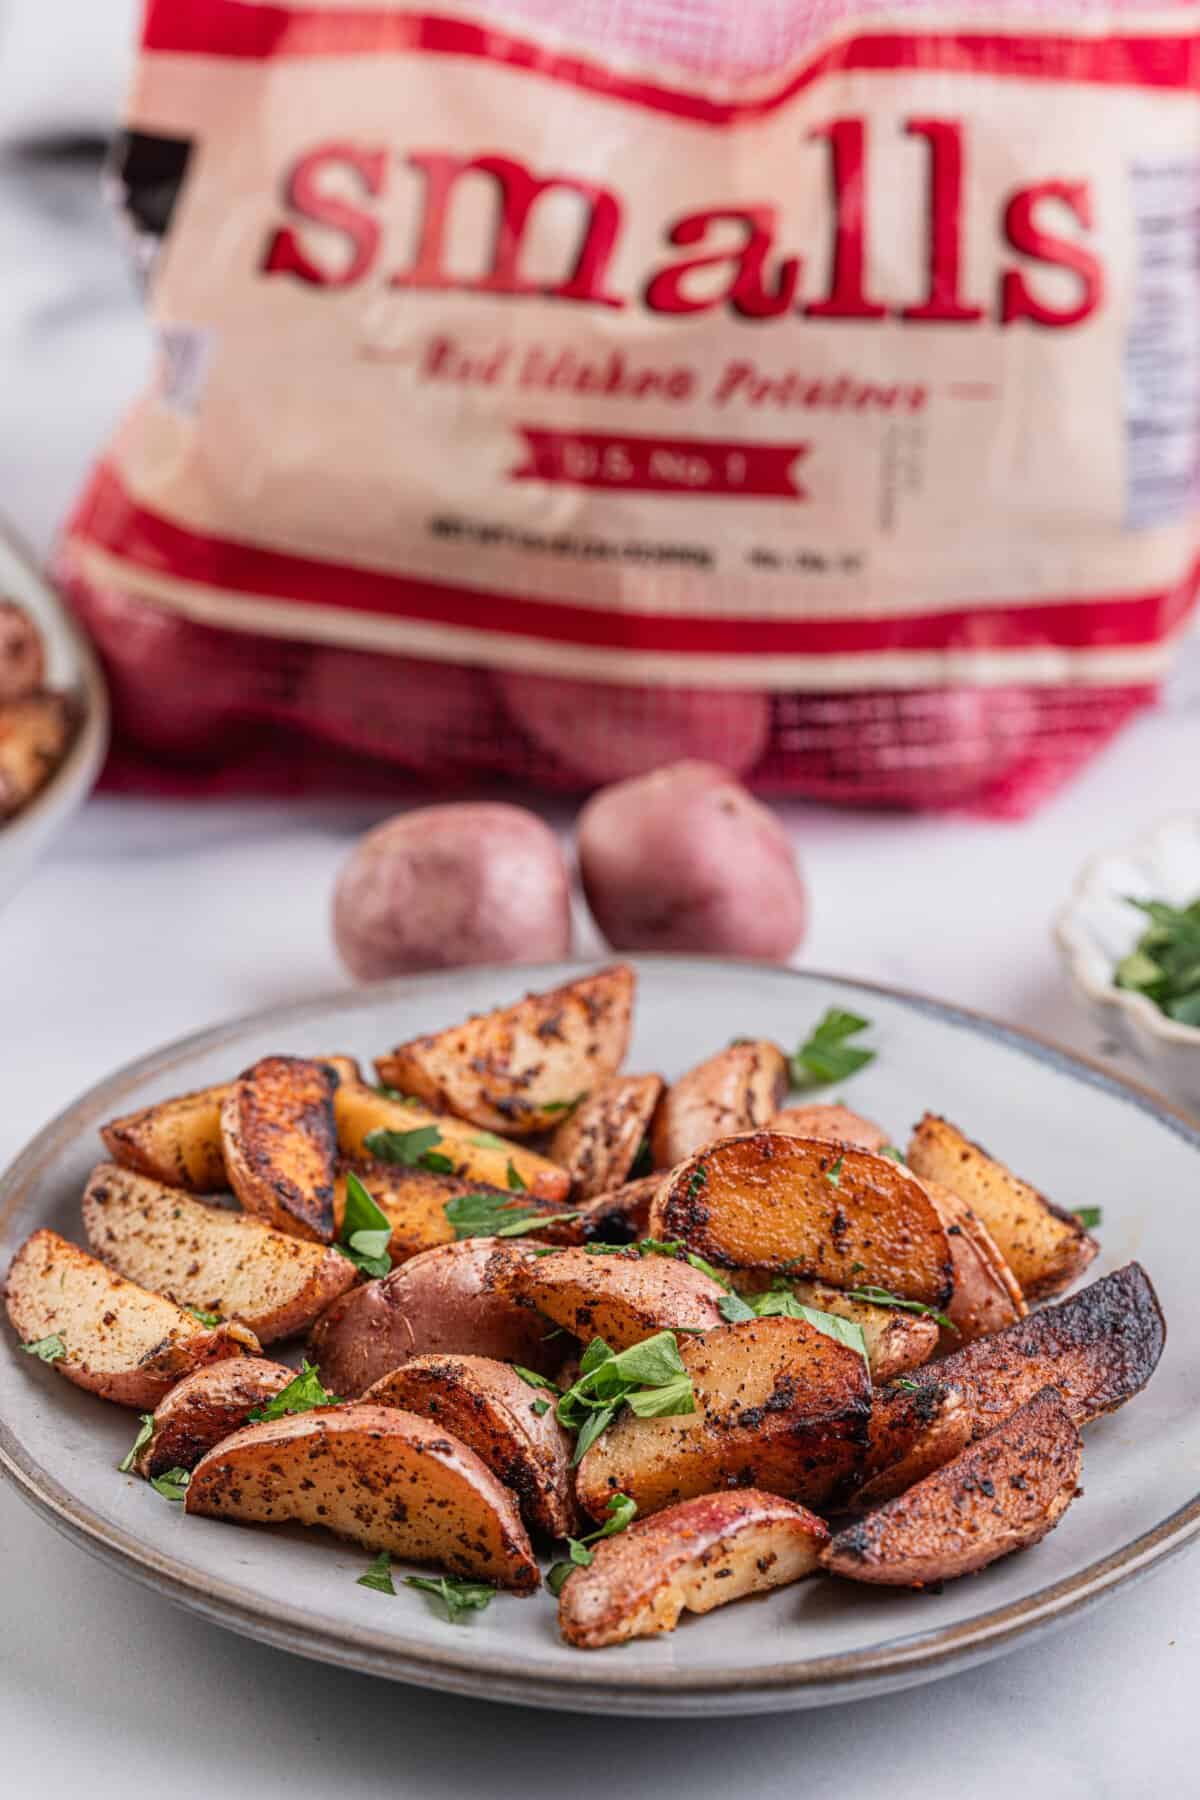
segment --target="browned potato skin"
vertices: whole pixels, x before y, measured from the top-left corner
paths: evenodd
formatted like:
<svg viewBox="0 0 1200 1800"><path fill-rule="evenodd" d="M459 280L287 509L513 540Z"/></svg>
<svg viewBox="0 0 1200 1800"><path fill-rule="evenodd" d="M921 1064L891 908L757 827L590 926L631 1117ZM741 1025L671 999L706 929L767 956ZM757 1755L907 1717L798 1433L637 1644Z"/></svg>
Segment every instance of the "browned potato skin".
<svg viewBox="0 0 1200 1800"><path fill-rule="evenodd" d="M1081 1465L1081 1444L1078 1429L1055 1389L1046 1387L1002 1425L929 1476L834 1537L821 1559L832 1572L860 1581L918 1587L974 1572L1006 1555L1036 1543L1051 1530L1076 1494Z"/></svg>
<svg viewBox="0 0 1200 1800"><path fill-rule="evenodd" d="M864 1458L861 1483L848 1502L857 1511L896 1496L959 1454L972 1439L972 1416L962 1391L943 1379L933 1378L919 1386L915 1392L895 1386L874 1389L866 1454Z"/></svg>
<svg viewBox="0 0 1200 1800"><path fill-rule="evenodd" d="M969 1207L943 1186L925 1179L923 1185L946 1229L951 1254L953 1291L944 1311L951 1327L942 1331L941 1342L944 1350L1004 1328L1024 1316L1028 1310L1021 1291L985 1227Z"/></svg>
<svg viewBox="0 0 1200 1800"><path fill-rule="evenodd" d="M1078 1277L1097 1254L1099 1246L1074 1215L1055 1206L947 1120L927 1112L915 1128L906 1156L915 1173L943 1184L974 1209L1002 1253L1027 1299L1043 1299L1056 1295Z"/></svg>
<svg viewBox="0 0 1200 1800"><path fill-rule="evenodd" d="M881 1151L891 1142L886 1131L876 1123L839 1104L820 1104L814 1103L788 1107L776 1112L769 1122L770 1129L803 1138L824 1140L876 1153Z"/></svg>
<svg viewBox="0 0 1200 1800"><path fill-rule="evenodd" d="M585 1200L609 1193L627 1182L665 1086L660 1076L614 1076L602 1082L576 1106L554 1132L547 1146L548 1157L571 1175L573 1198Z"/></svg>
<svg viewBox="0 0 1200 1800"><path fill-rule="evenodd" d="M0 820L10 818L23 809L48 782L66 754L77 723L77 710L73 701L64 694L41 692L0 702Z"/></svg>
<svg viewBox="0 0 1200 1800"><path fill-rule="evenodd" d="M677 1417L639 1419L626 1409L585 1454L577 1470L576 1496L590 1516L600 1520L613 1493L630 1494L642 1515L708 1491L753 1486L819 1507L853 1477L864 1450L870 1407L870 1384L863 1357L803 1320L774 1316L719 1328L680 1343L680 1355L693 1380L697 1412Z"/></svg>
<svg viewBox="0 0 1200 1800"><path fill-rule="evenodd" d="M111 1120L100 1128L100 1134L114 1162L164 1184L198 1193L215 1193L228 1187L221 1137L221 1107L229 1088L224 1085L182 1095Z"/></svg>
<svg viewBox="0 0 1200 1800"><path fill-rule="evenodd" d="M559 1624L564 1639L576 1648L593 1649L674 1630L683 1612L704 1613L746 1595L787 1585L813 1573L830 1538L827 1526L815 1514L779 1496L751 1489L701 1495L639 1521L594 1547L592 1564L574 1571L563 1586L559 1601Z"/></svg>
<svg viewBox="0 0 1200 1800"><path fill-rule="evenodd" d="M352 1286L357 1278L354 1266L335 1249L311 1244L277 1231L251 1217L219 1208L112 1164L100 1164L91 1174L82 1201L83 1222L89 1243L98 1256L129 1279L182 1305L238 1319L264 1344L301 1332L339 1295Z"/></svg>
<svg viewBox="0 0 1200 1800"><path fill-rule="evenodd" d="M926 1316L850 1298L847 1294L823 1282L788 1279L787 1286L801 1304L856 1322L863 1331L872 1379L878 1385L928 1361L937 1347L939 1336L938 1324ZM742 1293L760 1292L770 1287L773 1279L769 1274L752 1272L737 1278L736 1285Z"/></svg>
<svg viewBox="0 0 1200 1800"><path fill-rule="evenodd" d="M1167 1338L1165 1323L1155 1290L1142 1267L1134 1262L1098 1280L1066 1300L1043 1308L995 1335L974 1342L913 1374L918 1383L948 1381L962 1393L975 1438L991 1431L1047 1384L1055 1386L1072 1418L1081 1425L1124 1404L1147 1384L1157 1365Z"/></svg>
<svg viewBox="0 0 1200 1800"><path fill-rule="evenodd" d="M384 1375L417 1355L451 1353L483 1356L519 1363L549 1375L562 1356L563 1339L546 1335L552 1329L531 1310L495 1290L490 1277L498 1241L479 1238L442 1246L417 1254L387 1276L352 1290L335 1302L317 1322L310 1335L310 1349L320 1368L323 1384L344 1397L355 1398Z"/></svg>
<svg viewBox="0 0 1200 1800"><path fill-rule="evenodd" d="M539 1584L539 1572L514 1500L472 1451L439 1426L397 1409L362 1403L344 1407L324 1408L242 1428L210 1451L195 1468L185 1501L187 1512L249 1523L275 1523L291 1520L323 1527L376 1553L387 1551L406 1560L443 1566L458 1575L494 1582L519 1593L531 1593Z"/></svg>
<svg viewBox="0 0 1200 1800"><path fill-rule="evenodd" d="M45 678L44 650L41 635L31 615L15 601L0 597L0 703L26 698L42 686Z"/></svg>
<svg viewBox="0 0 1200 1800"><path fill-rule="evenodd" d="M561 1248L551 1255L534 1255L514 1244L511 1249L498 1250L491 1277L496 1290L531 1308L585 1343L599 1336L618 1352L662 1330L706 1331L724 1324L718 1305L726 1291L709 1276L674 1257L640 1254L635 1248L598 1256L583 1248Z"/></svg>
<svg viewBox="0 0 1200 1800"><path fill-rule="evenodd" d="M249 1356L230 1359L201 1368L175 1385L155 1410L153 1432L132 1465L138 1474L149 1480L175 1467L190 1471L209 1450L247 1423L250 1412L259 1409L291 1382L296 1371L270 1360Z"/></svg>
<svg viewBox="0 0 1200 1800"><path fill-rule="evenodd" d="M252 1333L236 1322L209 1329L171 1301L134 1285L54 1232L43 1229L34 1233L16 1254L8 1271L6 1298L9 1319L23 1344L58 1334L67 1352L51 1366L66 1379L115 1403L152 1411L176 1382L203 1364L258 1353L260 1346Z"/></svg>
<svg viewBox="0 0 1200 1800"><path fill-rule="evenodd" d="M337 1146L333 1099L338 1077L327 1064L294 1057L275 1056L262 1059L233 1082L221 1109L222 1146L230 1185L243 1207L280 1230L310 1240L331 1243L335 1233L334 1205Z"/></svg>
<svg viewBox="0 0 1200 1800"><path fill-rule="evenodd" d="M649 1234L649 1217L651 1204L664 1179L660 1172L625 1184L611 1192L582 1203L579 1209L578 1232L583 1241L630 1241Z"/></svg>
<svg viewBox="0 0 1200 1800"><path fill-rule="evenodd" d="M554 1416L554 1396L527 1384L511 1365L481 1356L426 1356L415 1358L377 1381L364 1395L364 1401L404 1409L443 1426L478 1455L500 1482L516 1494L527 1528L558 1538L578 1530L571 1471L572 1440ZM534 1408L550 1402L549 1410L537 1413Z"/></svg>
<svg viewBox="0 0 1200 1800"><path fill-rule="evenodd" d="M712 1263L732 1268L759 1269L819 1279L837 1287L879 1286L900 1297L943 1308L952 1291L952 1244L928 1194L913 1176L889 1159L817 1140L804 1140L782 1133L763 1131L719 1142L673 1170L650 1206L650 1235L670 1240L679 1239Z"/></svg>
<svg viewBox="0 0 1200 1800"><path fill-rule="evenodd" d="M651 1153L656 1168L668 1170L717 1140L766 1125L776 1112L787 1088L787 1064L778 1046L767 1040L752 1040L734 1044L693 1068L668 1088L656 1109L651 1136Z"/></svg>
<svg viewBox="0 0 1200 1800"><path fill-rule="evenodd" d="M619 963L554 990L527 997L508 1008L477 1016L449 1030L412 1040L375 1061L381 1082L489 1130L524 1137L559 1125L562 1104L596 1088L600 1081L618 1069L628 1046L635 984L633 969Z"/></svg>

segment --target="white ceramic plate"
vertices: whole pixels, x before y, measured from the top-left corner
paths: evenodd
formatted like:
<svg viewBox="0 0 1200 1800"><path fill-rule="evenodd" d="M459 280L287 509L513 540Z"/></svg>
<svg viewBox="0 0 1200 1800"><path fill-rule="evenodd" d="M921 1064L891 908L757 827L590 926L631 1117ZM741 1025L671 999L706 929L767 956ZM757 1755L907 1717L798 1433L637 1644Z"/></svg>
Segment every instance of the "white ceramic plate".
<svg viewBox="0 0 1200 1800"><path fill-rule="evenodd" d="M795 1708L902 1687L1012 1649L1145 1571L1200 1532L1200 1244L1191 1214L1200 1172L1200 1132L1153 1097L1009 1029L926 1000L824 976L689 959L637 959L641 978L631 1067L675 1073L736 1035L763 1034L793 1045L829 1004L855 1009L873 1019L877 1061L846 1086L854 1105L884 1121L899 1140L927 1105L955 1119L1065 1205L1104 1207L1097 1275L1138 1257L1156 1282L1170 1326L1166 1354L1146 1393L1086 1432L1083 1497L1042 1545L930 1595L818 1579L684 1623L674 1635L594 1653L571 1651L559 1641L550 1599L501 1597L468 1624L451 1627L409 1589L392 1599L355 1584L368 1559L361 1551L294 1527L270 1532L191 1517L115 1467L132 1437L133 1416L80 1392L19 1351L7 1329L0 1358L0 1459L25 1495L57 1525L136 1579L237 1631L310 1656L428 1686L514 1702L615 1713L702 1714ZM268 1052L373 1054L399 1040L569 976L568 966L532 971L471 971L432 975L243 1020L172 1046L104 1081L41 1133L0 1184L0 1258L42 1223L79 1239L78 1193L97 1154L96 1122L162 1096L216 1082ZM1113 1648L1120 1653L1120 1613L1113 1608Z"/></svg>

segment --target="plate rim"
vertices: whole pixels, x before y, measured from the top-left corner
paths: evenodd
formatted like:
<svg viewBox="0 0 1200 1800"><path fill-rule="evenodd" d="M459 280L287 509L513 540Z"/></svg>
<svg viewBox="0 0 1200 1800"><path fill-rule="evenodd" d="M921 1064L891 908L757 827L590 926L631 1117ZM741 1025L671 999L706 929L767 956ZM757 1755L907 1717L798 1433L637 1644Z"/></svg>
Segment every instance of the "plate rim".
<svg viewBox="0 0 1200 1800"><path fill-rule="evenodd" d="M549 1674L508 1661L504 1670L483 1662L467 1643L446 1649L365 1627L332 1625L321 1614L264 1600L236 1583L201 1575L180 1558L151 1549L80 1502L42 1466L0 1414L0 1469L40 1516L109 1565L214 1623L297 1654L395 1680L475 1697L563 1710L685 1715L713 1709L743 1712L796 1709L877 1694L954 1672L1043 1634L1156 1568L1200 1535L1200 1492L1155 1525L1069 1576L1000 1607L987 1608L965 1620L907 1636L875 1651L848 1651L740 1670L638 1669L634 1683L617 1660L582 1659L582 1666ZM198 1054L220 1049L247 1031L295 1025L337 1007L372 1006L420 985L443 983L457 972L439 970L360 988L342 987L305 1000L254 1010L173 1040L119 1067L59 1110L0 1175L0 1229L63 1146L112 1110L128 1090ZM1200 1121L1158 1093L1034 1031L914 990L828 971L727 958L639 955L628 958L635 966L682 966L702 962L814 984L824 982L879 996L995 1040L1139 1108L1200 1151ZM604 964L605 958L589 957L539 964L477 966L465 972L473 976L560 980Z"/></svg>

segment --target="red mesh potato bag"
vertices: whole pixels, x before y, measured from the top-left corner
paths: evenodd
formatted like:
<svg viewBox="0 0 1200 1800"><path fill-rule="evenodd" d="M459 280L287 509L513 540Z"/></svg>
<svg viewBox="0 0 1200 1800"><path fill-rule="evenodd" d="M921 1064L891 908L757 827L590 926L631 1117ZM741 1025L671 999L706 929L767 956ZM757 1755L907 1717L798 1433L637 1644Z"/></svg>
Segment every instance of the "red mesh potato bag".
<svg viewBox="0 0 1200 1800"><path fill-rule="evenodd" d="M1027 809L1150 698L1195 600L1200 376L1200 66L1190 0L758 0L471 0L431 12L330 0L148 0L129 116L112 164L161 350L153 380L119 429L64 530L60 570L114 680L121 780L278 788L497 773L576 790L686 755L717 759L764 790L859 804Z"/></svg>

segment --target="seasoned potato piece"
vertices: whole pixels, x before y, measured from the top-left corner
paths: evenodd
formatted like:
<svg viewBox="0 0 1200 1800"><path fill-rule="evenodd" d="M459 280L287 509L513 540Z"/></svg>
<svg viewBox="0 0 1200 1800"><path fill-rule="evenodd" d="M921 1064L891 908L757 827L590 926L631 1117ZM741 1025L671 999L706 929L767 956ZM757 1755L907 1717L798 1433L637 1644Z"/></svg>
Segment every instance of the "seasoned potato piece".
<svg viewBox="0 0 1200 1800"><path fill-rule="evenodd" d="M551 1373L561 1359L565 1339L533 1311L495 1290L489 1277L498 1242L493 1239L470 1239L421 1252L385 1277L356 1288L334 1302L312 1329L309 1342L327 1388L352 1399L394 1368L424 1353L460 1353L520 1363L543 1373Z"/></svg>
<svg viewBox="0 0 1200 1800"><path fill-rule="evenodd" d="M210 1451L195 1468L185 1501L187 1512L247 1523L275 1523L290 1520L323 1527L376 1553L386 1551L406 1560L443 1566L457 1575L489 1581L523 1594L535 1590L540 1576L515 1502L478 1457L441 1427L395 1408L361 1404L312 1411L242 1428Z"/></svg>
<svg viewBox="0 0 1200 1800"><path fill-rule="evenodd" d="M926 1362L937 1347L940 1329L931 1317L851 1298L840 1290L820 1281L789 1280L787 1286L801 1304L839 1316L862 1328L872 1380L879 1384ZM744 1293L760 1292L772 1285L772 1277L766 1274L737 1277L735 1284Z"/></svg>
<svg viewBox="0 0 1200 1800"><path fill-rule="evenodd" d="M565 1640L576 1647L591 1649L674 1630L683 1611L702 1614L741 1597L797 1582L817 1569L830 1533L822 1520L799 1505L769 1493L752 1489L700 1495L633 1524L617 1535L596 1544L590 1566L574 1570L563 1586L559 1601L559 1625Z"/></svg>
<svg viewBox="0 0 1200 1800"><path fill-rule="evenodd" d="M73 701L62 693L42 692L0 702L0 821L16 814L41 790L63 759L75 730L77 712Z"/></svg>
<svg viewBox="0 0 1200 1800"><path fill-rule="evenodd" d="M42 686L45 678L44 646L38 626L25 608L12 599L0 598L0 702L22 699L32 694Z"/></svg>
<svg viewBox="0 0 1200 1800"><path fill-rule="evenodd" d="M215 1193L228 1187L221 1137L221 1105L229 1089L223 1085L169 1099L112 1120L101 1127L99 1132L114 1162L167 1185L199 1193Z"/></svg>
<svg viewBox="0 0 1200 1800"><path fill-rule="evenodd" d="M945 1310L951 1326L942 1333L942 1348L950 1348L1001 1329L1023 1317L1028 1310L1016 1280L977 1215L956 1196L936 1182L922 1181L946 1229L951 1253L953 1290Z"/></svg>
<svg viewBox="0 0 1200 1800"><path fill-rule="evenodd" d="M572 1440L554 1416L554 1396L527 1383L511 1365L487 1357L426 1355L414 1358L378 1381L364 1394L364 1401L403 1409L439 1423L476 1453L503 1485L516 1493L527 1527L560 1538L578 1529L571 1473Z"/></svg>
<svg viewBox="0 0 1200 1800"><path fill-rule="evenodd" d="M1145 1386L1155 1370L1165 1344L1166 1324L1154 1289L1140 1264L1132 1263L1096 1281L1067 1300L1048 1306L994 1335L968 1345L915 1374L916 1381L951 1382L962 1392L975 1437L989 1432L1046 1385L1054 1385L1073 1419L1081 1425L1122 1405Z"/></svg>
<svg viewBox="0 0 1200 1800"><path fill-rule="evenodd" d="M245 1210L261 1217L278 1229L306 1239L327 1243L333 1239L337 1141L334 1120L333 1097L338 1078L328 1065L299 1058L276 1056L262 1059L232 1084L221 1109L222 1144L230 1185Z"/></svg>
<svg viewBox="0 0 1200 1800"><path fill-rule="evenodd" d="M365 1141L376 1129L404 1133L436 1126L441 1137L433 1149L452 1160L454 1173L474 1188L509 1188L531 1201L565 1202L570 1188L570 1174L523 1145L509 1143L467 1121L382 1096L365 1084L342 1080L333 1099L339 1146L345 1155L355 1160L369 1154Z"/></svg>
<svg viewBox="0 0 1200 1800"><path fill-rule="evenodd" d="M580 1101L553 1134L546 1149L551 1160L570 1173L574 1198L588 1199L611 1192L628 1180L665 1085L658 1075L610 1077Z"/></svg>
<svg viewBox="0 0 1200 1800"><path fill-rule="evenodd" d="M975 1210L1005 1258L1027 1299L1041 1299L1058 1293L1079 1276L1100 1248L1074 1215L1055 1206L943 1118L926 1113L916 1127L908 1148L908 1161L916 1174L942 1183Z"/></svg>
<svg viewBox="0 0 1200 1800"><path fill-rule="evenodd" d="M643 1419L626 1409L585 1454L577 1470L576 1497L591 1516L600 1520L612 1493L631 1495L643 1515L704 1492L750 1485L816 1506L822 1504L851 1477L863 1453L870 1409L870 1384L865 1362L859 1354L803 1320L773 1316L725 1326L680 1343L680 1355L692 1378L697 1410L693 1414Z"/></svg>
<svg viewBox="0 0 1200 1800"><path fill-rule="evenodd" d="M650 1208L650 1235L679 1240L714 1264L737 1268L757 1268L816 1278L841 1287L878 1286L902 1298L942 1307L952 1289L952 1252L945 1228L924 1188L909 1172L888 1159L850 1148L764 1131L723 1141L677 1167L663 1184Z"/></svg>
<svg viewBox="0 0 1200 1800"><path fill-rule="evenodd" d="M664 1178L660 1172L625 1184L611 1192L582 1203L579 1209L578 1232L583 1241L628 1242L648 1234L649 1207Z"/></svg>
<svg viewBox="0 0 1200 1800"><path fill-rule="evenodd" d="M748 1040L731 1045L687 1072L669 1087L657 1106L651 1136L652 1158L657 1169L668 1169L717 1140L768 1124L778 1108L787 1088L786 1060L777 1046L766 1040Z"/></svg>
<svg viewBox="0 0 1200 1800"><path fill-rule="evenodd" d="M262 1407L293 1380L295 1372L284 1365L250 1355L207 1365L176 1383L154 1411L152 1433L132 1464L136 1472L148 1480L176 1467L190 1471L211 1448L245 1424L251 1412Z"/></svg>
<svg viewBox="0 0 1200 1800"><path fill-rule="evenodd" d="M277 1231L250 1216L225 1210L112 1164L100 1164L91 1174L83 1198L83 1220L89 1243L98 1256L129 1279L180 1304L242 1321L263 1344L300 1332L357 1279L354 1265L333 1248L312 1244Z"/></svg>
<svg viewBox="0 0 1200 1800"><path fill-rule="evenodd" d="M672 1256L642 1255L633 1247L598 1256L585 1248L562 1248L549 1255L531 1253L515 1245L497 1253L491 1277L497 1291L530 1307L584 1342L600 1336L615 1350L624 1349L663 1329L705 1331L722 1324L719 1304L726 1291L709 1276Z"/></svg>
<svg viewBox="0 0 1200 1800"><path fill-rule="evenodd" d="M789 1107L776 1112L769 1122L770 1129L803 1138L834 1142L875 1153L882 1151L890 1142L888 1134L876 1123L839 1104L821 1104L813 1103Z"/></svg>
<svg viewBox="0 0 1200 1800"><path fill-rule="evenodd" d="M873 1394L867 1451L863 1462L862 1479L850 1502L857 1511L900 1493L956 1456L972 1439L971 1413L961 1389L936 1376L921 1384L915 1391L900 1387L876 1388Z"/></svg>
<svg viewBox="0 0 1200 1800"><path fill-rule="evenodd" d="M620 963L551 991L527 997L515 1005L471 1018L460 1026L404 1043L375 1063L381 1082L488 1129L525 1137L560 1124L562 1109L619 1069L628 1044L635 982L633 970Z"/></svg>
<svg viewBox="0 0 1200 1800"><path fill-rule="evenodd" d="M203 1364L258 1353L259 1345L253 1334L240 1324L223 1324L210 1330L171 1301L131 1283L54 1232L43 1229L34 1233L16 1254L9 1269L6 1294L8 1317L23 1344L58 1337L65 1350L52 1366L72 1383L120 1404L151 1411L175 1382Z"/></svg>
<svg viewBox="0 0 1200 1800"><path fill-rule="evenodd" d="M1076 1493L1081 1464L1081 1443L1078 1430L1055 1388L1045 1388L997 1429L976 1442L948 1463L833 1538L821 1559L832 1572L860 1581L919 1587L976 1571L1004 1556L1037 1543L1057 1522Z"/></svg>

